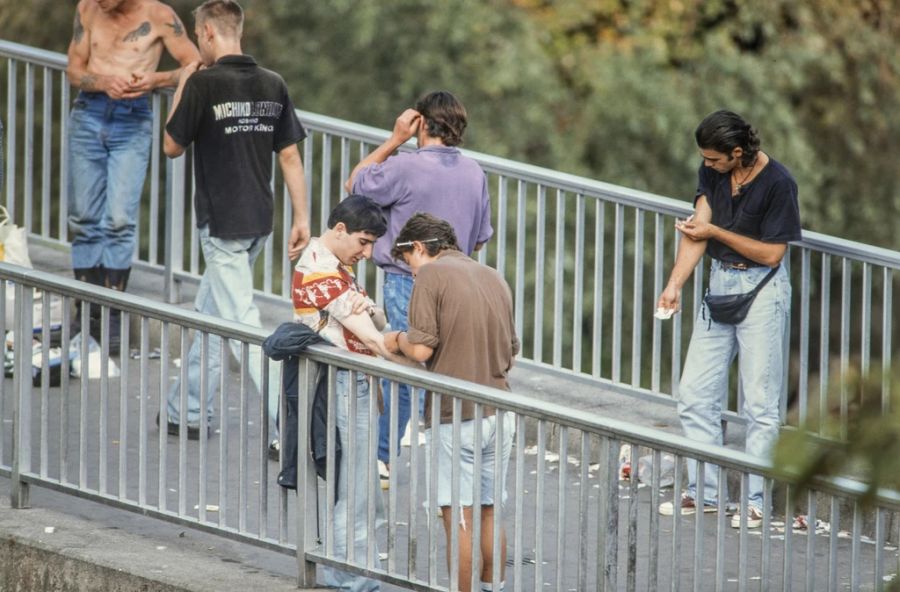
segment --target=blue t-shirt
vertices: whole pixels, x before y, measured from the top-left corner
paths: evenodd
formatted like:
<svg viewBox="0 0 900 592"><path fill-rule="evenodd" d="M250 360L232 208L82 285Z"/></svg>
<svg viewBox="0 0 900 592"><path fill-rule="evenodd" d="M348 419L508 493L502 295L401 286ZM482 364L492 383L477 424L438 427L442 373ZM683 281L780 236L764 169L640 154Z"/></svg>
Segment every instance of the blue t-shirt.
<svg viewBox="0 0 900 592"><path fill-rule="evenodd" d="M802 239L798 199L798 187L792 175L782 164L771 158L754 179L742 187L738 194L732 198L730 173L721 173L701 164L698 174L698 185L694 202L704 194L712 211L712 224L738 234L767 243L785 243ZM707 253L713 258L726 263L742 263L751 266L761 265L748 259L721 242L710 239L707 246Z"/></svg>

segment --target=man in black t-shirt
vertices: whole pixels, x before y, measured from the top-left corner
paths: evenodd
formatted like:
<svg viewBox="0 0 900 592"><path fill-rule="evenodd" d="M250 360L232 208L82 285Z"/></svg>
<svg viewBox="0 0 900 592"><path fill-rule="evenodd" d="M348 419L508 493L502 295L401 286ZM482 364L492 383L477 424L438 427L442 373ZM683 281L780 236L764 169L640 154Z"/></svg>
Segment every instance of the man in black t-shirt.
<svg viewBox="0 0 900 592"><path fill-rule="evenodd" d="M253 301L253 265L273 228L273 197L271 187L272 156L275 151L294 207L287 255L296 259L309 239L309 230L304 174L297 143L307 136L297 117L282 77L261 67L240 48L244 12L234 0L209 0L195 10L195 27L202 63L191 64L183 70L166 127L163 150L173 159L194 144L195 210L206 267L195 302L197 311L260 327L260 314ZM176 383L169 394L167 412L169 433L178 433L181 422L187 424L189 438L199 438L204 421L212 416L212 405L219 382L221 339L209 336L206 405L200 406L200 335L195 337L188 358L187 401L180 399L181 384ZM256 385L260 389L260 350L254 346L251 350L248 370ZM271 418L277 409L278 387L276 377L270 375L268 398ZM234 354L240 358L240 343L231 343Z"/></svg>
<svg viewBox="0 0 900 592"><path fill-rule="evenodd" d="M740 413L747 419L746 452L765 459L778 434L780 422L780 400L786 364L784 353L791 290L788 276L782 262L789 242L801 239L797 186L788 169L761 151L757 133L738 114L719 110L703 120L694 134L704 162L699 170L694 215L675 224L682 236L672 274L657 303L663 313L680 309L680 290L706 252L713 258L708 291L715 296L750 293L775 268L774 276L759 291L745 319L737 324L716 323L704 309L696 321L678 391L678 410L685 435L704 443L722 445L722 401L727 401L728 371L735 356L739 354L739 377L743 399ZM672 515L678 503L682 514L718 510L718 467L705 465L703 485L697 483L697 461L688 461L688 489L679 499L660 505L660 513ZM760 526L765 509L763 503L763 477L751 474L746 499L741 499L743 510L732 518L732 526L740 527L743 515L749 528Z"/></svg>

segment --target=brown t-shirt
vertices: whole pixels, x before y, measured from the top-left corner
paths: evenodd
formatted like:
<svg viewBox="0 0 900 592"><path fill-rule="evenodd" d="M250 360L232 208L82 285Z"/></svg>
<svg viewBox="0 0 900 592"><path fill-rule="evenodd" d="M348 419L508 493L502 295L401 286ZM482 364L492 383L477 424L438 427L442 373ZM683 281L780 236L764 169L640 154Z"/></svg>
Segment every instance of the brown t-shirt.
<svg viewBox="0 0 900 592"><path fill-rule="evenodd" d="M442 251L436 260L421 267L416 277L408 311L409 322L408 341L435 349L426 367L434 372L492 387L509 390L507 375L514 357L519 352L519 342L515 330L511 292L503 277L495 270L479 263L458 251ZM452 402L449 397L441 397L441 423L452 423ZM462 420L474 419L474 403L462 401ZM426 397L426 422L430 424L432 396ZM484 416L493 415L494 408L484 408Z"/></svg>

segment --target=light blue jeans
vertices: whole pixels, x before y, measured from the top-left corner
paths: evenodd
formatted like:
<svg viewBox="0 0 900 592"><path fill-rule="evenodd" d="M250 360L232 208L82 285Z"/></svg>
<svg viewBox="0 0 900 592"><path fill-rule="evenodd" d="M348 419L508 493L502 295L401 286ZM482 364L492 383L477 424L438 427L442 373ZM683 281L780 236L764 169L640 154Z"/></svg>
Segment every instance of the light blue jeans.
<svg viewBox="0 0 900 592"><path fill-rule="evenodd" d="M74 101L69 120L68 145L69 176L68 221L73 234L71 251L73 268L90 268L100 265L112 269L129 269L135 250L135 226L151 149L153 116L149 97L115 100L102 93L80 92Z"/></svg>
<svg viewBox="0 0 900 592"><path fill-rule="evenodd" d="M210 236L208 226L199 229L199 239L206 266L195 300L195 309L199 312L261 328L260 313L253 300L253 264L266 243L267 236L247 239L222 239ZM200 420L201 334L196 332L188 355L187 386L187 424L198 425ZM208 342L207 402L206 411L208 419L213 417L213 402L219 386L221 371L221 338L210 334ZM269 360L268 416L274 421L278 409L280 378L276 363ZM169 390L167 410L170 421L180 422L181 376ZM261 393L261 349L257 346L249 347L249 376ZM234 356L241 361L241 343L229 340L229 345Z"/></svg>
<svg viewBox="0 0 900 592"><path fill-rule="evenodd" d="M365 565L367 556L367 543L370 537L375 540L375 532L368 532L368 504L369 496L375 495L376 527L384 520L384 507L380 489L373 488L370 484L369 475L377 475L376 458L369 450L369 434L374 425L369 416L369 405L370 393L368 376L356 373L356 403L355 418L351 426L349 421L350 373L344 370L336 372L336 405L335 416L342 452L338 476L338 487L335 506L332 513L334 528L334 558L347 561L348 496L348 481L353 478L353 505L352 509L353 547L352 564ZM355 592L368 592L380 589L380 584L375 580L333 568L324 567L324 584ZM349 447L348 435L351 428L354 432L355 441L352 455ZM374 567L379 570L381 565L376 543Z"/></svg>
<svg viewBox="0 0 900 592"><path fill-rule="evenodd" d="M392 411L391 406L390 387L390 381L382 380L382 389L384 396L384 409L379 419L379 434L378 459L390 464L390 418L392 412L396 412L398 416L398 429L396 435L398 446L409 421L411 412L410 389L409 385L399 383L398 394L398 409ZM412 275L386 272L384 280L384 301L385 311L392 330L397 331L408 331L408 308L414 283ZM424 402L424 392L420 396L420 402ZM420 404L419 410L424 412L424 404Z"/></svg>
<svg viewBox="0 0 900 592"><path fill-rule="evenodd" d="M705 308L697 317L678 391L678 410L684 434L691 439L708 444L723 445L721 414L728 387L728 370L734 358L738 354L739 381L743 394L743 402L740 412L747 420L745 452L760 458L767 458L779 432L780 422L780 400L785 369L784 340L789 316L791 291L788 275L783 266L757 296L746 318L738 325L719 324L711 320ZM770 270L764 266L743 271L725 268L713 260L709 286L710 294L736 294L750 292ZM703 502L717 505L718 466L705 465ZM749 479L748 504L761 509L763 505L763 477L752 474ZM688 495L697 499L697 462L688 460Z"/></svg>

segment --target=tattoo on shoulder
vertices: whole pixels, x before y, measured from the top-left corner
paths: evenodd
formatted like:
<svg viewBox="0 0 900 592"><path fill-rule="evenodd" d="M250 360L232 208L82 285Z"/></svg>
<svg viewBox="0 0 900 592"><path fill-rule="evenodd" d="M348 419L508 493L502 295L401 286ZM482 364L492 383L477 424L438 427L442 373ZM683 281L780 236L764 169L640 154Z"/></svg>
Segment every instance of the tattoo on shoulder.
<svg viewBox="0 0 900 592"><path fill-rule="evenodd" d="M123 41L128 42L136 41L145 36L149 35L151 31L151 25L149 21L144 21L139 27L134 30L130 32L124 37Z"/></svg>
<svg viewBox="0 0 900 592"><path fill-rule="evenodd" d="M79 44L84 35L84 28L81 21L79 12L76 9L73 25L73 40L75 44Z"/></svg>
<svg viewBox="0 0 900 592"><path fill-rule="evenodd" d="M165 24L173 29L173 33L175 37L181 37L184 33L184 29L182 24L173 8L172 13L172 23L167 23Z"/></svg>

